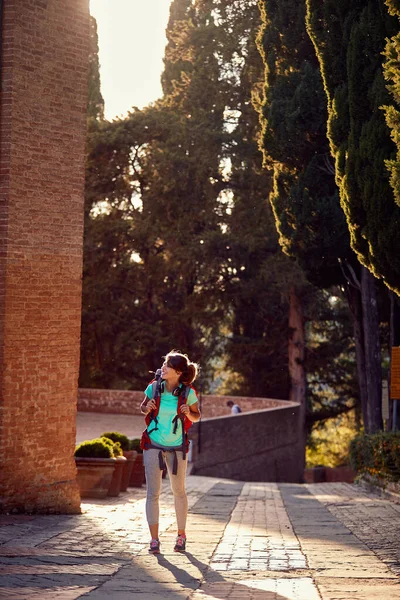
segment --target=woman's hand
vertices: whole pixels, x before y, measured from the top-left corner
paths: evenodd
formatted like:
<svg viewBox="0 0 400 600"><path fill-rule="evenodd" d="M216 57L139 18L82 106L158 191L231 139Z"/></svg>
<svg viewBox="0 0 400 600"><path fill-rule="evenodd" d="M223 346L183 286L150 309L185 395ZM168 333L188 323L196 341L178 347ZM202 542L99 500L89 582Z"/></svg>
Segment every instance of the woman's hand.
<svg viewBox="0 0 400 600"><path fill-rule="evenodd" d="M156 408L156 404L154 400L152 399L142 403L141 408L142 413L147 414L149 413Z"/></svg>
<svg viewBox="0 0 400 600"><path fill-rule="evenodd" d="M199 421L201 416L198 407L198 403L196 402L189 407L187 404L183 404L180 409L180 412L183 414L193 422L195 422Z"/></svg>
<svg viewBox="0 0 400 600"><path fill-rule="evenodd" d="M180 409L180 412L187 416L190 414L190 409L188 405L187 404L183 404Z"/></svg>

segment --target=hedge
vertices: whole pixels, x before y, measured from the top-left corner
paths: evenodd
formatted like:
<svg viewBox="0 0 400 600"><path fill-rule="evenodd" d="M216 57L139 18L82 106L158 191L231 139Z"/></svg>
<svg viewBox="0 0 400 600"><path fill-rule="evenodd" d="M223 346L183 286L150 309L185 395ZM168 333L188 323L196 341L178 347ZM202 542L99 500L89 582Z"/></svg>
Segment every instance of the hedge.
<svg viewBox="0 0 400 600"><path fill-rule="evenodd" d="M374 434L366 434L360 435L353 439L350 444L350 463L354 470L359 474L368 474L388 480L396 482L400 481L400 432L379 432Z"/></svg>

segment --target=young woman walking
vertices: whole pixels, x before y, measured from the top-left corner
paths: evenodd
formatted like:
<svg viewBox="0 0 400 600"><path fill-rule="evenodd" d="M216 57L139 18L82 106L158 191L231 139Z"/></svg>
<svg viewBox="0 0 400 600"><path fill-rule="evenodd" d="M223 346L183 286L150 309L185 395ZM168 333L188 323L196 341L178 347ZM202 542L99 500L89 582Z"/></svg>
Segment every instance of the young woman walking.
<svg viewBox="0 0 400 600"><path fill-rule="evenodd" d="M142 437L142 446L144 453L144 463L147 487L146 515L151 537L149 552L160 553L159 528L159 499L162 481L162 471L166 463L174 499L177 524L177 537L174 549L177 552L184 552L186 548L186 524L188 505L185 484L187 464L187 439L186 431L192 423L201 419L196 392L191 385L198 374L198 365L190 361L186 355L172 350L165 357L161 370L160 380L149 384L145 391L145 396L141 406L141 411L146 417L147 427Z"/></svg>

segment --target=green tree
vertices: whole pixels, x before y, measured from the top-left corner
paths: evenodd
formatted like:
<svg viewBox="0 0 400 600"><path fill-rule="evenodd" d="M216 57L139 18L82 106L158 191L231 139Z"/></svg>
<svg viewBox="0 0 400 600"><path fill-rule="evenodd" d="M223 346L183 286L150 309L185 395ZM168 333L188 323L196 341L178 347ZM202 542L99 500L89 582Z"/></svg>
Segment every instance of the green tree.
<svg viewBox="0 0 400 600"><path fill-rule="evenodd" d="M223 149L226 162L225 174L226 186L220 201L226 208L222 216L225 227L225 252L223 256L224 298L227 313L230 317L229 334L223 346L224 360L229 377L222 391L228 393L287 398L289 393L288 360L288 270L292 273L293 267L280 250L271 209L267 199L272 182L270 173L262 168L262 156L258 147L259 123L254 103L258 101L263 71L262 61L256 47L255 39L260 20L256 1L219 2L215 9L216 22L218 23L219 59L225 102L224 128L226 133Z"/></svg>
<svg viewBox="0 0 400 600"><path fill-rule="evenodd" d="M392 157L394 148L385 121L382 105L388 104L389 97L384 82L382 68L385 39L396 32L396 21L388 15L383 4L375 0L344 2L307 0L307 26L319 60L327 99L328 113L328 135L332 155L335 160L336 179L350 234L351 245L363 265L398 293L400 277L400 250L398 232L400 221L400 210L393 197L385 164Z"/></svg>
<svg viewBox="0 0 400 600"><path fill-rule="evenodd" d="M361 263L394 290L399 291L399 245L397 233L400 213L393 197L385 164L393 152L393 147L381 108L388 100L382 73L382 51L384 47L385 37L393 33L394 21L377 1L335 3L328 0L321 4L307 0L307 26L319 59L327 99L328 115L327 131L332 155L335 160L335 172L341 203L349 228L351 244ZM375 431L382 426L380 411L381 394L379 357L380 353L378 338L373 336L378 320L374 281L363 270L361 276L366 356L366 377L368 388L369 431Z"/></svg>
<svg viewBox="0 0 400 600"><path fill-rule="evenodd" d="M286 254L296 260L312 284L326 290L335 285L345 288L353 302L360 303L359 294L349 292L349 285L342 271L349 265L354 270L357 262L350 248L347 226L340 204L326 136L326 118L325 97L317 58L305 27L305 3L289 0L278 2L266 0L260 4L263 23L257 42L265 63L265 93L260 111L263 128L261 141L265 166L273 170L273 189L270 196L281 246ZM350 353L342 351L336 341L336 326L338 319L335 307L329 305L330 292L316 294L322 305L308 310L307 337L307 348L313 348L312 352L307 350L305 362L308 374L308 412L307 421L312 423L350 409L359 397L354 385L354 377L349 377L349 357L354 348L347 343ZM362 354L362 344L358 343L358 355ZM347 329L347 340L351 337L351 329ZM336 373L334 381L330 374L334 369Z"/></svg>
<svg viewBox="0 0 400 600"><path fill-rule="evenodd" d="M99 61L98 54L98 42L97 23L94 17L90 16L89 56L88 89L88 99L87 114L89 118L102 120L104 117L104 100L101 93L100 86Z"/></svg>
<svg viewBox="0 0 400 600"><path fill-rule="evenodd" d="M84 353L81 379L109 387L137 387L139 381L146 382L146 372L159 364L160 356L175 346L193 355L204 364L216 338L224 314L219 305L219 247L222 234L217 206L217 200L221 187L219 156L221 146L223 105L218 96L218 65L214 58L213 23L208 18L208 6L200 6L189 13L185 12L185 3L173 2L167 35L170 41L166 51L163 99L143 111L134 111L126 120L102 124L92 134L87 173L87 216L85 264L85 312L83 326ZM184 71L174 71L176 57L188 55ZM172 38L177 52L169 52ZM173 38L180 29L185 31L177 38Z"/></svg>
<svg viewBox="0 0 400 600"><path fill-rule="evenodd" d="M390 182L397 205L400 206L400 114L399 110L400 100L400 65L399 61L400 49L400 34L398 33L387 40L385 50L384 75L388 91L392 97L393 103L385 105L385 111L386 121L389 128L391 137L396 147L396 156L386 161L387 166L390 174ZM400 301L398 295L391 294L391 345L400 346ZM400 18L400 10L397 2L393 0L386 0L386 4L389 12L393 17Z"/></svg>

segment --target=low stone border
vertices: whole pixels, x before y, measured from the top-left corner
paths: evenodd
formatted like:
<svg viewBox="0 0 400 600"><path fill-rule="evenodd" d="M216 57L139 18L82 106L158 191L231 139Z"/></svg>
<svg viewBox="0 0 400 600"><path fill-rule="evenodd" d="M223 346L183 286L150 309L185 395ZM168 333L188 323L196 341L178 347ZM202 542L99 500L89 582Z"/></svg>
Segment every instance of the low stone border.
<svg viewBox="0 0 400 600"><path fill-rule="evenodd" d="M79 412L89 412L115 414L140 415L140 405L144 397L144 391L109 390L88 388L80 388L78 391L78 400L77 407ZM288 401L268 398L248 397L219 396L209 395L201 395L199 398L203 418L211 418L223 416L231 416L231 411L226 402L231 399L234 403L239 403L243 413L259 410L280 408L289 406Z"/></svg>
<svg viewBox="0 0 400 600"><path fill-rule="evenodd" d="M339 482L353 483L357 473L349 466L331 467L320 466L309 469L304 469L304 479L305 483Z"/></svg>
<svg viewBox="0 0 400 600"><path fill-rule="evenodd" d="M400 504L400 482L390 482L378 477L373 477L367 474L357 476L355 483L367 491L372 492L397 504Z"/></svg>

